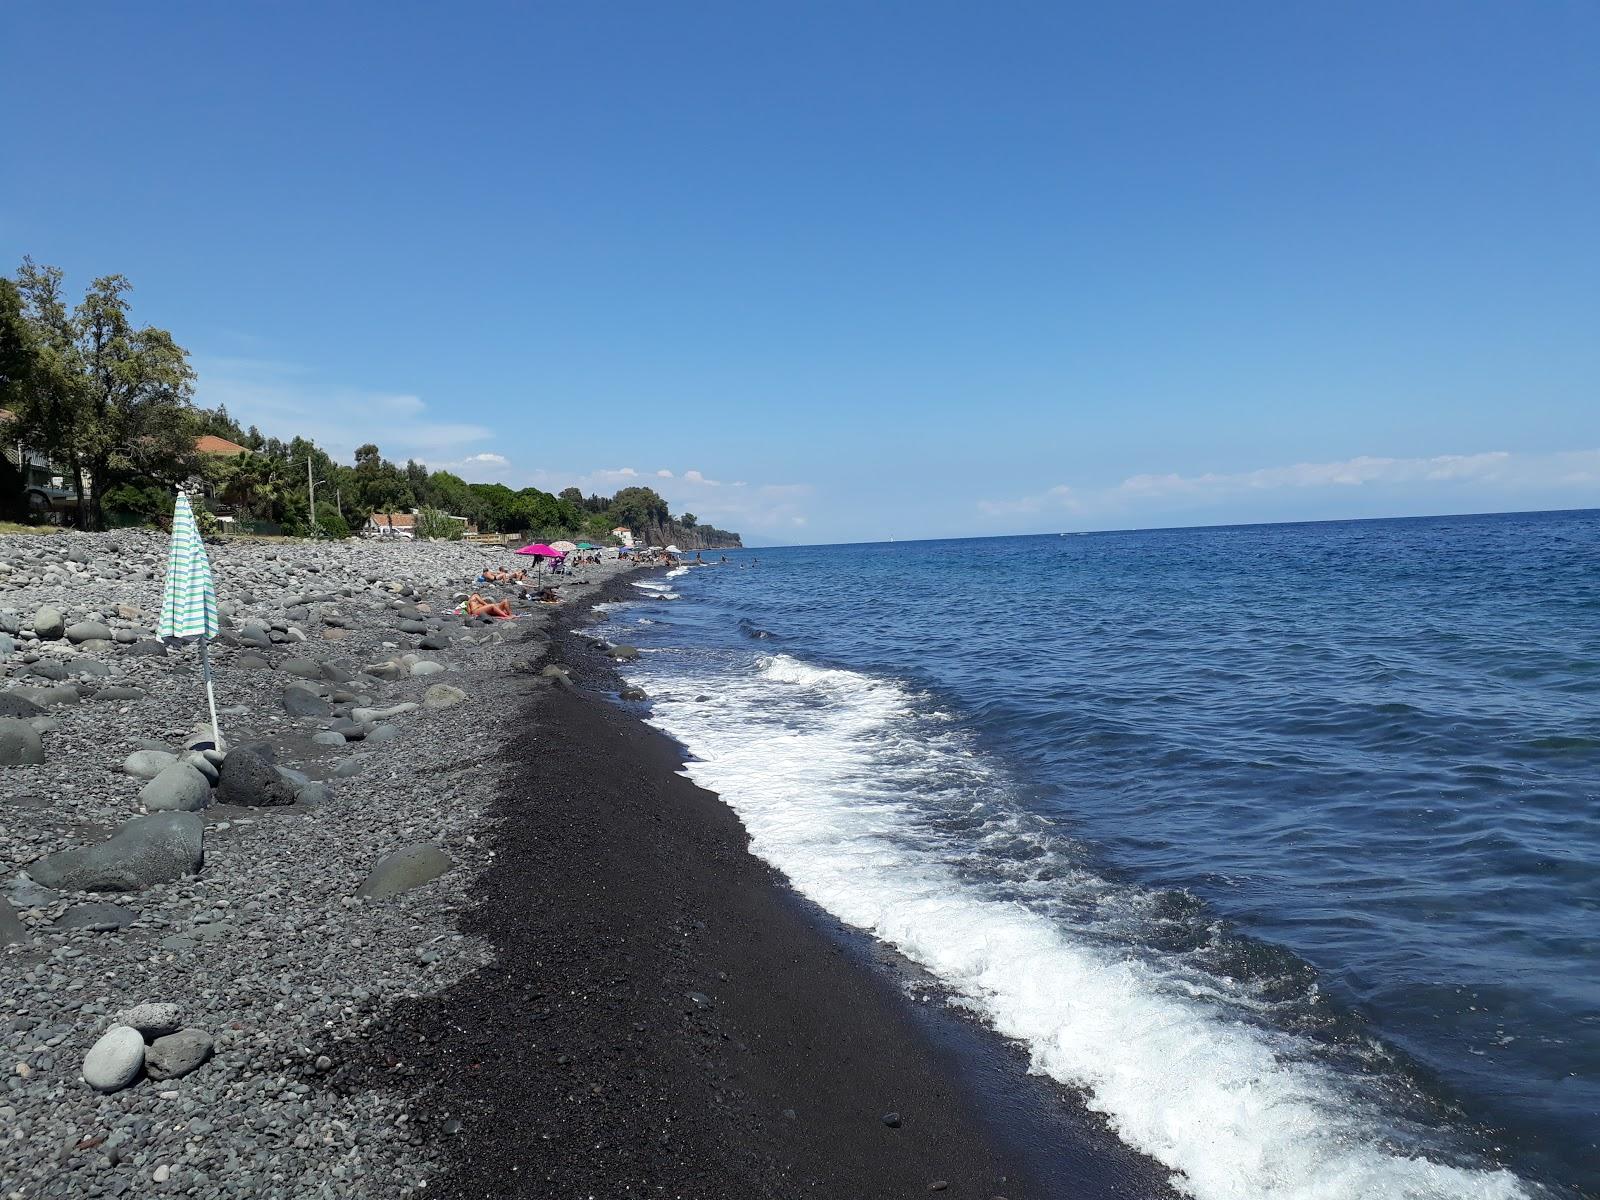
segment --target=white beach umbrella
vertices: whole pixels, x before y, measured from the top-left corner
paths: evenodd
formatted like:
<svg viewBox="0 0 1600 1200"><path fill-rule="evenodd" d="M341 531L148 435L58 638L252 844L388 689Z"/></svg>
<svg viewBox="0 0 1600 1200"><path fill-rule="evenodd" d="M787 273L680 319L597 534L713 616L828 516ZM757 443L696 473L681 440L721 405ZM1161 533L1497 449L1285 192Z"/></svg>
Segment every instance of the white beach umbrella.
<svg viewBox="0 0 1600 1200"><path fill-rule="evenodd" d="M197 638L211 719L215 748L221 749L221 737L217 717L212 676L207 653L208 640L216 635L218 628L215 592L208 560L188 498L179 490L175 506L164 596L156 635L163 639Z"/></svg>

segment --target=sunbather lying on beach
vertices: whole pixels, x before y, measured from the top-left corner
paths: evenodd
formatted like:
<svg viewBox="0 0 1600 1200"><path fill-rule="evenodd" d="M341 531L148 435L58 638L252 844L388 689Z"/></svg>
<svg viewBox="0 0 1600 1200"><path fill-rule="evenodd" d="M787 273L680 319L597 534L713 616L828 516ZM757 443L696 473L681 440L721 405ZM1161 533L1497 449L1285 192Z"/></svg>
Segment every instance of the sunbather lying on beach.
<svg viewBox="0 0 1600 1200"><path fill-rule="evenodd" d="M491 601L474 592L466 601L463 606L466 615L470 617L487 616L502 619L510 619L514 615L507 600Z"/></svg>

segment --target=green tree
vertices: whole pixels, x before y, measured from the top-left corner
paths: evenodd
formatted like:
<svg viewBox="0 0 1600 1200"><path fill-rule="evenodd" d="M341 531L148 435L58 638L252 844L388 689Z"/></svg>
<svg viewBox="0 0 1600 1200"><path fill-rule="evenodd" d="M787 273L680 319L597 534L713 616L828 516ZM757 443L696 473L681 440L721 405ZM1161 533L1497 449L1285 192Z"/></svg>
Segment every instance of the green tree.
<svg viewBox="0 0 1600 1200"><path fill-rule="evenodd" d="M652 489L645 487L629 487L621 490L614 496L610 505L609 515L614 525L626 526L652 539L659 537L660 531L669 519L669 509L664 499Z"/></svg>
<svg viewBox="0 0 1600 1200"><path fill-rule="evenodd" d="M387 515L415 507L417 500L402 470L382 457L376 444L369 443L356 448L355 455L354 480L361 504L367 512Z"/></svg>
<svg viewBox="0 0 1600 1200"><path fill-rule="evenodd" d="M698 523L698 519L694 514L685 512L678 519L678 523L687 529L693 529Z"/></svg>
<svg viewBox="0 0 1600 1200"><path fill-rule="evenodd" d="M0 408L15 410L25 402L27 393L40 369L39 354L33 331L26 317L22 295L14 281L0 277Z"/></svg>
<svg viewBox="0 0 1600 1200"><path fill-rule="evenodd" d="M144 476L165 483L177 482L193 460L192 372L185 352L166 330L131 323L127 295L132 285L120 274L95 279L81 304L69 312L63 299L61 270L24 260L17 283L40 353L41 368L18 409L20 435L37 450L68 466L79 496L78 521L86 529L103 527L102 497L118 485ZM84 472L92 479L92 488L85 488Z"/></svg>

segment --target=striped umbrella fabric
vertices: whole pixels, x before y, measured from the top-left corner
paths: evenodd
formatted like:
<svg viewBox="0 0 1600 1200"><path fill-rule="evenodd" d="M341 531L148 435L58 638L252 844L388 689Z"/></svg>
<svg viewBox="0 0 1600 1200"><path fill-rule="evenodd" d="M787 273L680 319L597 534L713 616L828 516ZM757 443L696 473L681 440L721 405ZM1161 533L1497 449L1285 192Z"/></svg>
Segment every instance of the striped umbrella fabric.
<svg viewBox="0 0 1600 1200"><path fill-rule="evenodd" d="M216 598L207 555L187 496L179 491L174 513L165 591L157 631L159 638L214 637L218 630Z"/></svg>
<svg viewBox="0 0 1600 1200"><path fill-rule="evenodd" d="M216 635L218 628L216 598L207 555L187 496L180 489L175 504L165 590L157 631L159 638L197 638L213 733L212 747L220 750L223 743L217 717L213 680L207 652L208 639Z"/></svg>

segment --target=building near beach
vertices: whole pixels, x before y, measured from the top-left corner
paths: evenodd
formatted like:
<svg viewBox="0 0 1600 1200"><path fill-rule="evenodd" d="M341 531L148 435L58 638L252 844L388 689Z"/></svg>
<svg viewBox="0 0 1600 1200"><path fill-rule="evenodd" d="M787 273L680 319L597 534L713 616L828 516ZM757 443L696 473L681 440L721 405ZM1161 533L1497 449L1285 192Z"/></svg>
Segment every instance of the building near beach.
<svg viewBox="0 0 1600 1200"><path fill-rule="evenodd" d="M624 527L617 527L611 530L611 536L615 539L619 541L622 546L629 548L634 547L634 541L633 534L630 528Z"/></svg>

